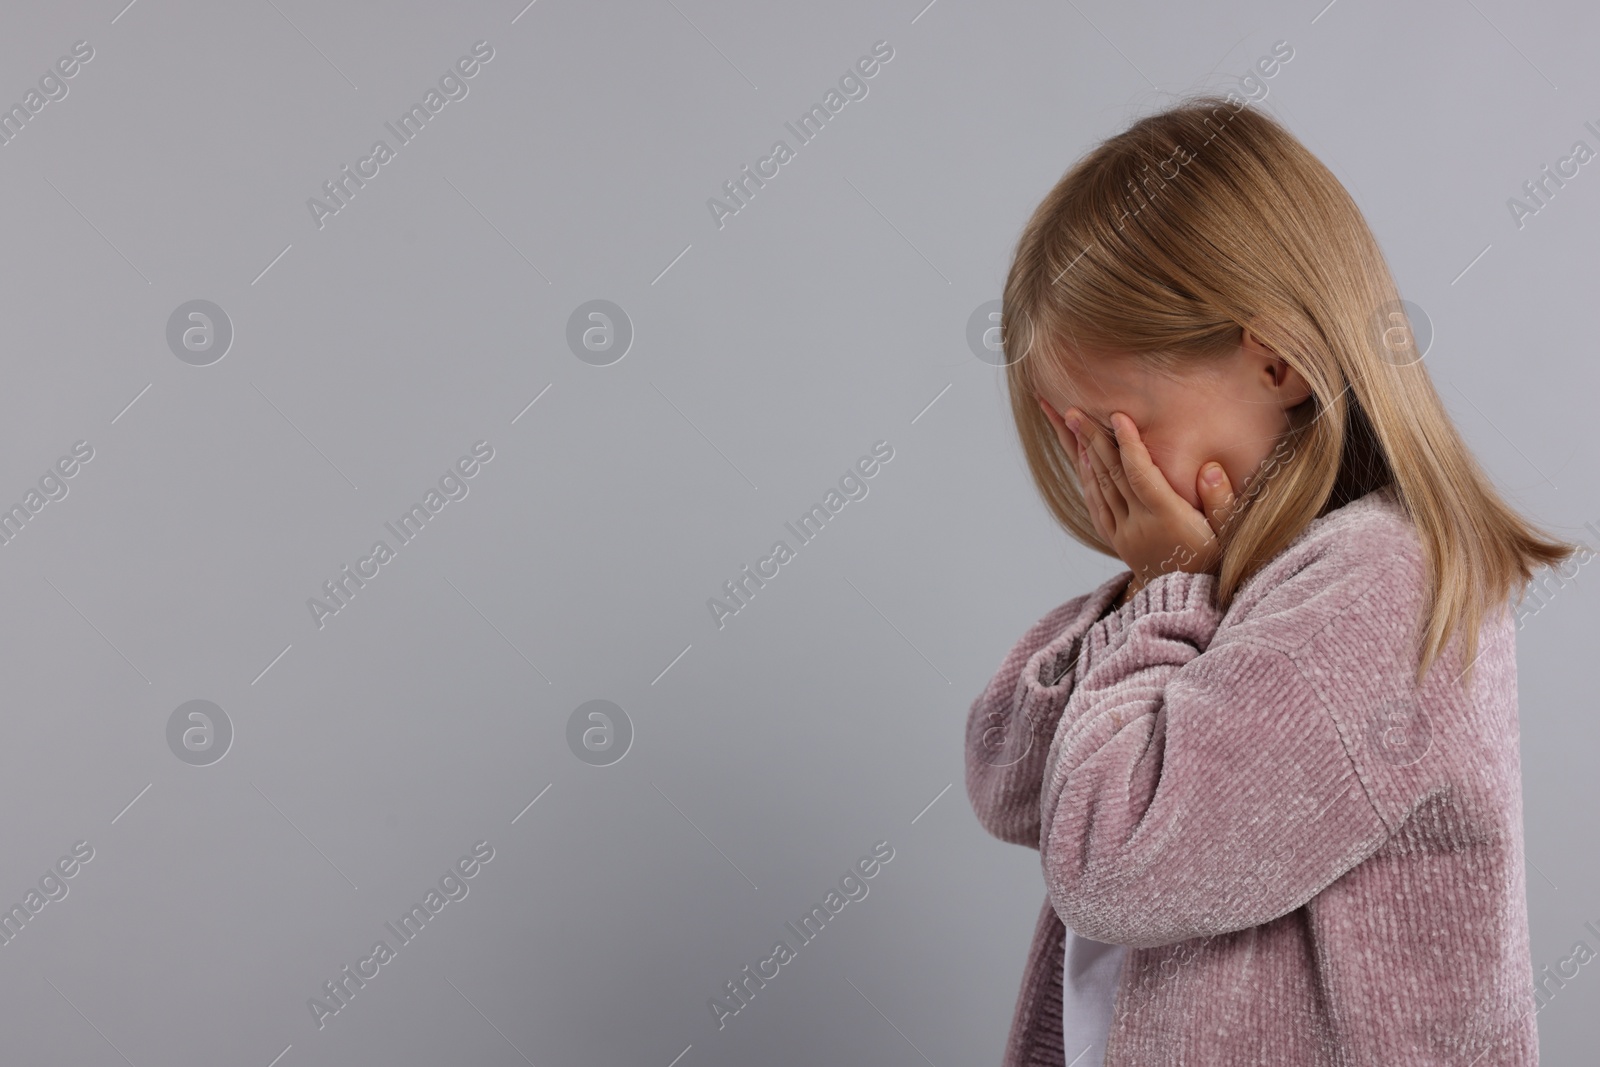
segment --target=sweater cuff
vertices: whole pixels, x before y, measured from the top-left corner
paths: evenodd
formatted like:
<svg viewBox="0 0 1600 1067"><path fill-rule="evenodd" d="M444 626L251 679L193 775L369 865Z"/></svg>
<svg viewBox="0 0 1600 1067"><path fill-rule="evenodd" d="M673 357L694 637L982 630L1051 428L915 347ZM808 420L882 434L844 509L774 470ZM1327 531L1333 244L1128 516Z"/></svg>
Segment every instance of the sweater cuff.
<svg viewBox="0 0 1600 1067"><path fill-rule="evenodd" d="M1145 585L1121 607L1107 613L1095 626L1103 632L1100 640L1093 642L1098 648L1116 642L1120 634L1137 619L1156 613L1179 613L1198 610L1221 616L1216 610L1214 598L1216 579L1214 574L1171 571L1162 574ZM1086 641L1094 635L1086 635Z"/></svg>
<svg viewBox="0 0 1600 1067"><path fill-rule="evenodd" d="M1077 616L1066 625L1058 635L1031 656L1023 671L1025 690L1042 691L1047 698L1059 687L1070 688L1072 682L1066 678L1077 656L1079 642L1090 627L1103 620L1132 578L1132 571L1125 571L1108 580L1088 594Z"/></svg>

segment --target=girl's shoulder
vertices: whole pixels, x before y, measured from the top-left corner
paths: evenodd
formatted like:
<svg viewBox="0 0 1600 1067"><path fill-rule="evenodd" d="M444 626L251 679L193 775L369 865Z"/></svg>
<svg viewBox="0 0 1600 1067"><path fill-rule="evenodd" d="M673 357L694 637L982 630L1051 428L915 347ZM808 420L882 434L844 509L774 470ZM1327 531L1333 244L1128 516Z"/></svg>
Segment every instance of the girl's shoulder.
<svg viewBox="0 0 1600 1067"><path fill-rule="evenodd" d="M1351 564L1370 559L1380 559L1397 548L1420 552L1420 544L1415 526L1393 486L1389 485L1374 490L1313 520L1285 549L1275 564L1284 564L1294 555L1306 559L1336 558Z"/></svg>
<svg viewBox="0 0 1600 1067"><path fill-rule="evenodd" d="M1267 565L1240 587L1219 625L1217 637L1249 638L1292 654L1331 622L1355 612L1376 610L1394 620L1414 614L1425 594L1426 570L1417 529L1392 487L1383 487L1316 518ZM1373 618L1372 626L1387 629L1387 624ZM1361 607L1376 600L1376 609Z"/></svg>

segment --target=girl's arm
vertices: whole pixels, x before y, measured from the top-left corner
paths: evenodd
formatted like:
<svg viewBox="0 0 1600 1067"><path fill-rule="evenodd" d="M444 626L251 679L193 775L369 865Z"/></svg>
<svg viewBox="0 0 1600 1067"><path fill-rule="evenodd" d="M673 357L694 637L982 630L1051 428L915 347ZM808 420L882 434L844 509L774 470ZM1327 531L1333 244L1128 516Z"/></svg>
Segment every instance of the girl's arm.
<svg viewBox="0 0 1600 1067"><path fill-rule="evenodd" d="M1307 680L1298 653L1313 643L1368 660L1345 665L1353 671L1379 672L1394 651L1366 622L1389 611L1347 611L1373 583L1375 574L1326 559L1285 580L1271 600L1282 607L1235 622L1214 645L1221 614L1212 606L1213 575L1173 572L1159 576L1083 635L1074 688L1046 755L1041 850L1046 883L1056 912L1070 928L1094 940L1148 948L1262 924L1299 907L1377 849L1389 834L1358 775L1332 711Z"/></svg>
<svg viewBox="0 0 1600 1067"><path fill-rule="evenodd" d="M1105 613L1133 576L1126 570L1088 594L1081 595L1056 608L1027 631L1006 656L995 675L969 710L966 728L966 785L969 799L983 827L1000 840L1040 848L1040 797L1048 746L1074 682L1073 665L1081 636Z"/></svg>

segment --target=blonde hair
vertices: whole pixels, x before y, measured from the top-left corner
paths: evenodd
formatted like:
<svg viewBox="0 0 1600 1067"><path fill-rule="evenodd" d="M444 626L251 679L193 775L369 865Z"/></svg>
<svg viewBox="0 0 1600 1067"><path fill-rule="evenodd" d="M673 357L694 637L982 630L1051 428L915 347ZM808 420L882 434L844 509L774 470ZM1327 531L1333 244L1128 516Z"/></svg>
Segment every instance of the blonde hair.
<svg viewBox="0 0 1600 1067"><path fill-rule="evenodd" d="M1101 143L1071 167L1035 210L1019 240L1003 293L1001 333L1013 414L1035 485L1058 522L1080 543L1115 557L1089 519L1076 469L1039 405L1040 385L1064 382L1065 341L1080 352L1109 351L1165 374L1232 353L1247 328L1310 383L1311 398L1289 412L1288 453L1267 480L1252 478L1249 498L1221 531L1216 603L1224 612L1241 586L1318 517L1375 489L1390 486L1419 533L1428 580L1416 682L1420 684L1455 632L1465 629L1468 687L1482 619L1530 581L1537 565L1555 566L1579 549L1528 524L1501 498L1454 428L1409 335L1410 325L1388 266L1357 205L1333 174L1281 124L1235 97L1200 96L1148 117Z"/></svg>

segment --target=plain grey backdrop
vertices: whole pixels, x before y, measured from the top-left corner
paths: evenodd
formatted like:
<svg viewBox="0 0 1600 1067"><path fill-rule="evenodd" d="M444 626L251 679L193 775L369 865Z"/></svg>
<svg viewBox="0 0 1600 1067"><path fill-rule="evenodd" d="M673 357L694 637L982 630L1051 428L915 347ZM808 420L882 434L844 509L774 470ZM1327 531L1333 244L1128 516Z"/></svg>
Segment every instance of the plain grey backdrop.
<svg viewBox="0 0 1600 1067"><path fill-rule="evenodd" d="M1600 125L1592 7L1487 0L1417 4L821 2L757 6L709 0L414 2L103 0L4 7L0 105L21 105L0 148L4 377L0 397L0 506L29 514L0 552L4 733L0 757L0 906L46 888L0 955L0 1062L84 1064L935 1064L998 1063L1043 889L1037 853L987 836L962 787L966 711L1012 644L1039 616L1123 568L1069 541L1052 523L1026 475L999 372L968 345L969 318L999 294L1019 227L1062 172L1097 141L1189 90L1231 90L1279 40L1294 48L1260 100L1333 169L1368 215L1406 296L1432 319L1431 370L1463 433L1508 499L1556 534L1596 543L1594 252L1600 236L1600 177L1585 166L1520 225L1508 202ZM1600 921L1595 825L1594 579L1583 572L1518 635L1533 966L1556 966ZM895 850L868 887L720 1030L708 1005L879 841ZM894 451L849 505L719 629L706 602L757 560L878 441ZM358 960L478 841L494 857L322 1025L307 1002ZM1545 1063L1575 1063L1600 1035L1600 976L1582 971L1539 1016ZM881 41L893 55L806 145L787 129ZM408 544L387 531L480 441L494 453ZM410 141L387 130L480 42L493 52ZM721 226L706 202L783 139L795 154ZM307 604L382 538L395 555L321 624ZM395 153L333 214L307 207L382 138ZM620 307L633 338L615 360L622 320L578 318L605 359L569 342L569 320L594 299ZM570 741L574 713L596 699L623 712L581 722L609 763ZM48 874L78 841L94 851L67 879ZM80 40L93 57L51 77ZM168 344L174 312L196 349Z"/></svg>

